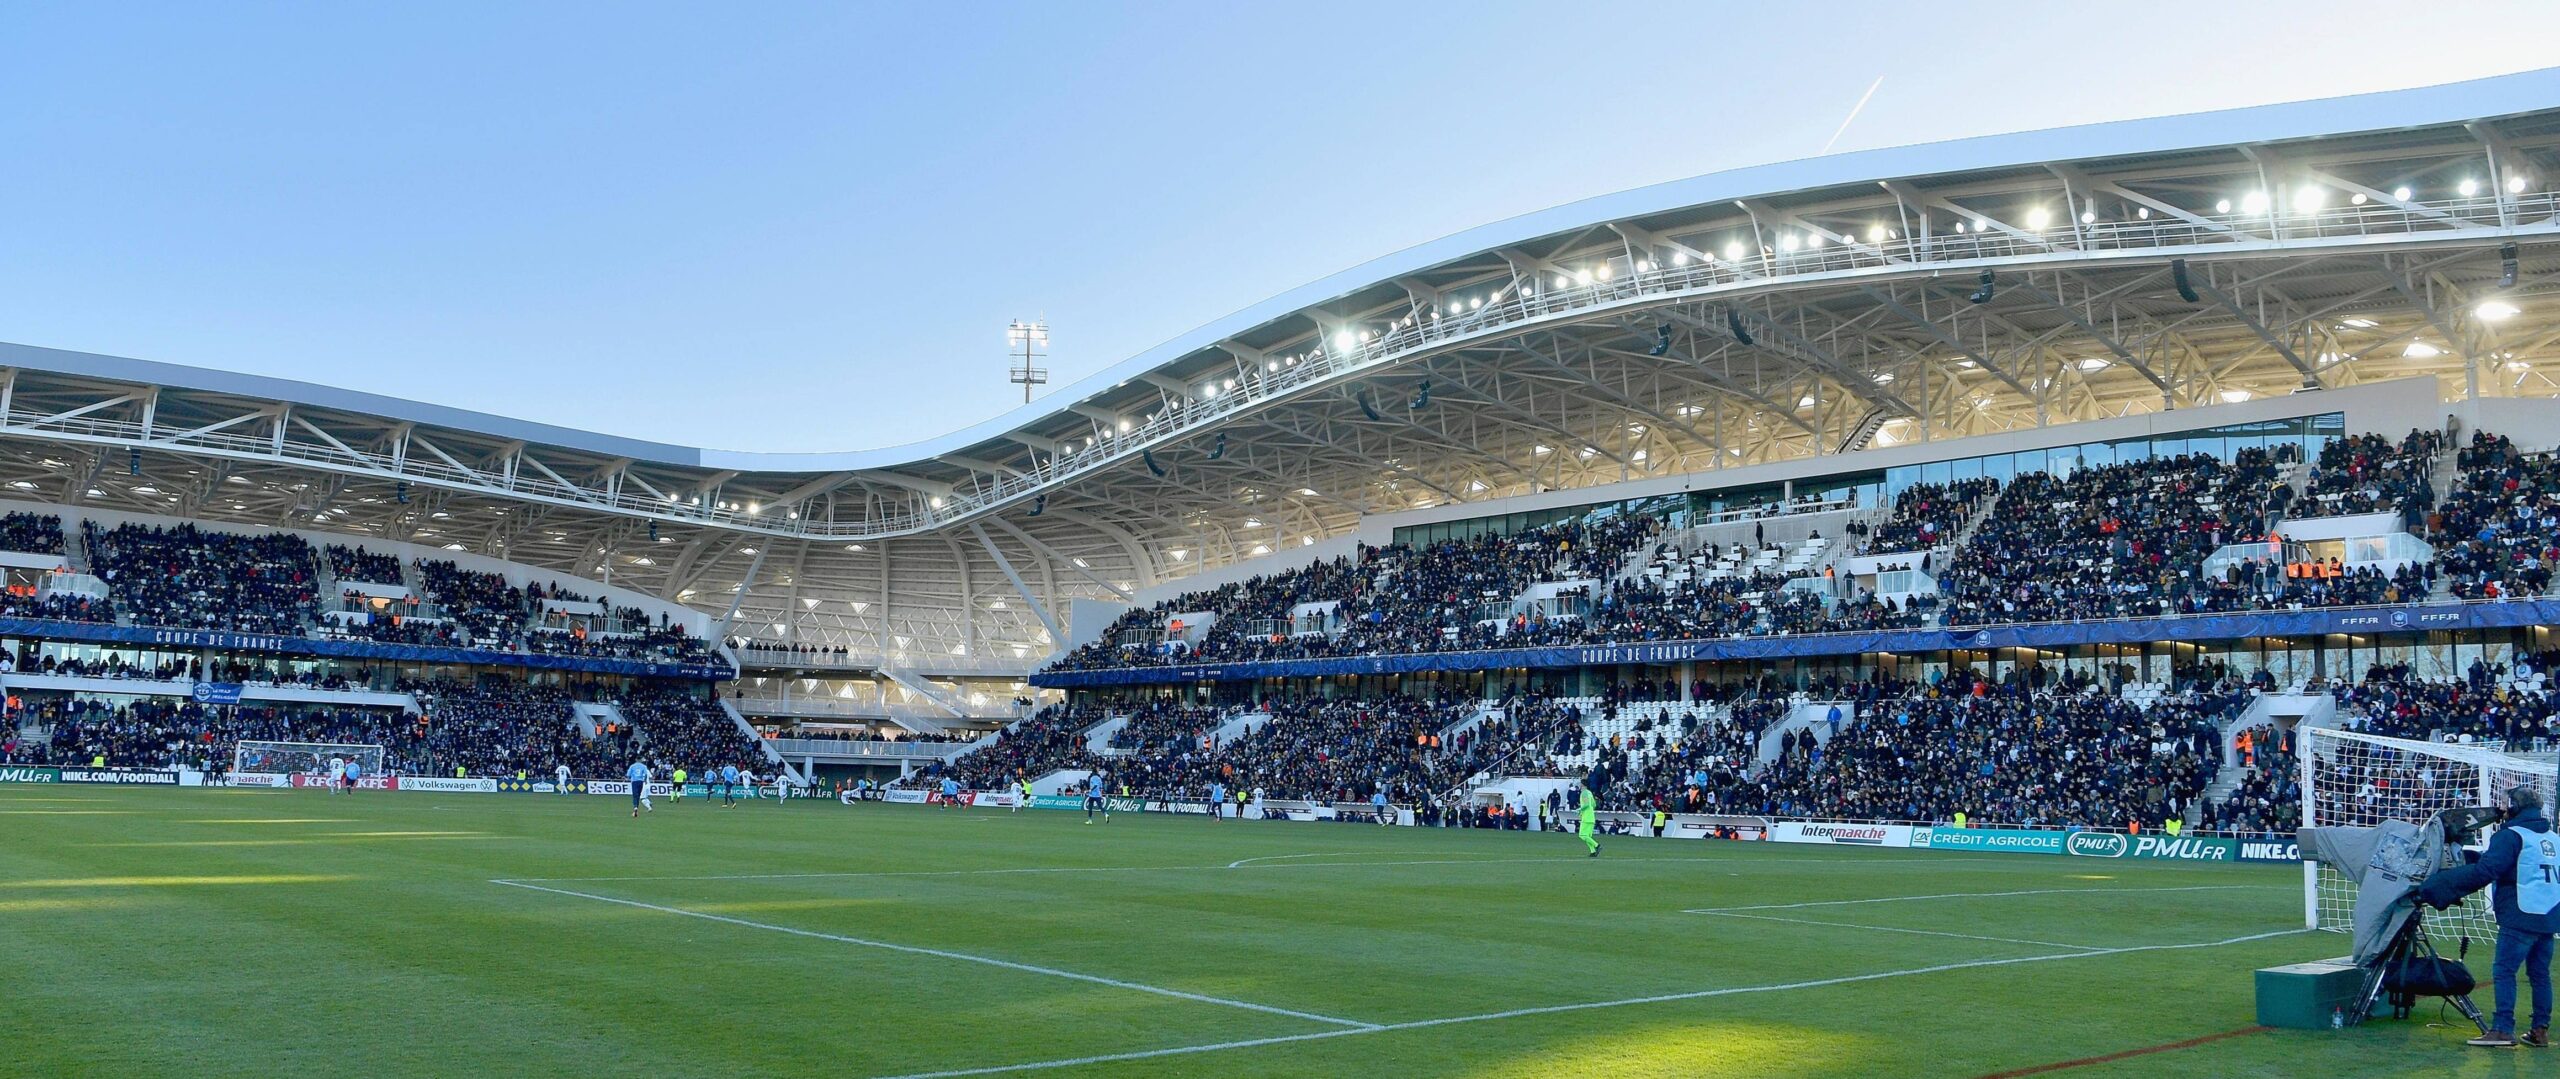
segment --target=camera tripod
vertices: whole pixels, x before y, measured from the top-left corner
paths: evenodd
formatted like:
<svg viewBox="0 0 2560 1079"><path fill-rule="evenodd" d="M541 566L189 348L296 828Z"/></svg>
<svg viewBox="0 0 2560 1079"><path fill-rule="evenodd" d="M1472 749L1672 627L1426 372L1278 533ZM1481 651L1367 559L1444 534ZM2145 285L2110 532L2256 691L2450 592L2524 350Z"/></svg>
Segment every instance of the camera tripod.
<svg viewBox="0 0 2560 1079"><path fill-rule="evenodd" d="M2465 993L2427 992L2407 986L2411 966L2418 966L2430 974L2443 959L2423 930L2424 910L2416 904L2385 950L2367 968L2365 989L2348 1020L2351 1025L2367 1020L2387 989L2395 1018L2408 1019L2421 996L2441 995L2486 1035L2490 1030L2487 1019Z"/></svg>

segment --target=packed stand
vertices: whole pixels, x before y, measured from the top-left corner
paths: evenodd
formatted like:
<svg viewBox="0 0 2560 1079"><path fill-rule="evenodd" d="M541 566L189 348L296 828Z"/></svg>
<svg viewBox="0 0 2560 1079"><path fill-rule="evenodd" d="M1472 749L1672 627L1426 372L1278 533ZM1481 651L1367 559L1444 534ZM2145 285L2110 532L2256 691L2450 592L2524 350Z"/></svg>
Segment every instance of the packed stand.
<svg viewBox="0 0 2560 1079"><path fill-rule="evenodd" d="M108 584L115 606L136 625L300 636L317 617L316 551L300 536L284 533L251 536L204 530L192 524L165 527L128 524L105 530L84 521L83 530L93 573Z"/></svg>
<svg viewBox="0 0 2560 1079"><path fill-rule="evenodd" d="M2543 596L2551 591L2554 564L2560 564L2560 458L2550 453L2520 454L2507 437L2477 433L2457 457L2462 476L2457 487L2444 499L2438 515L2436 564L2452 594L2467 599Z"/></svg>
<svg viewBox="0 0 2560 1079"><path fill-rule="evenodd" d="M1958 625L2142 616L2181 610L2195 592L2203 560L2222 545L2265 536L2268 527L2265 508L2275 468L2265 450L2243 450L2229 465L2207 454L2187 454L2078 470L2067 477L2033 472L2011 483L1981 526L1950 560L1939 581L1948 609L1945 622Z"/></svg>
<svg viewBox="0 0 2560 1079"><path fill-rule="evenodd" d="M1943 821L1962 811L1972 820L2002 824L2150 829L2184 815L2219 767L2219 724L2241 707L2236 693L2191 694L2162 700L2147 711L2075 674L2058 678L2036 667L1994 680L1964 670L1861 709L1859 718L1826 739L1818 731L1784 739L1778 758L1716 805L1719 811L1759 815L1835 819Z"/></svg>
<svg viewBox="0 0 2560 1079"><path fill-rule="evenodd" d="M1945 484L1925 483L1910 486L1897 495L1891 516L1871 528L1863 524L1852 524L1848 531L1859 538L1858 549L1863 553L1892 553L1925 551L1950 544L1964 523L1997 497L2000 485L1996 478L1978 477Z"/></svg>
<svg viewBox="0 0 2560 1079"><path fill-rule="evenodd" d="M2462 677L2429 679L2418 676L2408 663L2374 664L2356 684L2335 686L2342 727L2405 739L2474 743L2496 741L2512 746L2536 745L2560 733L2554 725L2555 701L2547 688L2528 688L2513 684L2503 664L2493 667L2476 659ZM2547 666L2546 660L2534 659L2528 662Z"/></svg>
<svg viewBox="0 0 2560 1079"><path fill-rule="evenodd" d="M2377 433L2340 437L2328 443L2316 457L2303 498L2293 503L2288 516L2304 519L2388 511L2399 514L2405 527L2413 531L2421 528L2436 500L2431 474L2444 441L2441 432L2412 430L2397 446Z"/></svg>
<svg viewBox="0 0 2560 1079"><path fill-rule="evenodd" d="M621 714L630 722L614 751L640 754L661 765L686 767L698 774L706 766L763 764L767 758L763 742L743 729L719 704L702 696L698 687L654 685L635 689L620 699Z"/></svg>
<svg viewBox="0 0 2560 1079"><path fill-rule="evenodd" d="M24 512L10 512L0 516L0 550L43 555L60 555L67 552L59 515Z"/></svg>
<svg viewBox="0 0 2560 1079"><path fill-rule="evenodd" d="M399 559L391 554L372 552L361 546L352 548L332 543L324 549L333 575L338 581L393 585L401 583L404 579Z"/></svg>

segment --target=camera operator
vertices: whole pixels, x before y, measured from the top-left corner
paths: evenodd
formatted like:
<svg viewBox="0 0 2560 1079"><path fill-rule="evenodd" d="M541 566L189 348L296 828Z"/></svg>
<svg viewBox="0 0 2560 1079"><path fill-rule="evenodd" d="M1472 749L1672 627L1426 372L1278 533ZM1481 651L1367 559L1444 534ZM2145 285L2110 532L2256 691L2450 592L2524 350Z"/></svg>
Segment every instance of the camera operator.
<svg viewBox="0 0 2560 1079"><path fill-rule="evenodd" d="M2541 797L2532 787L2520 786L2509 792L2505 823L2474 862L2435 874L2422 885L2421 899L2442 910L2481 888L2494 884L2493 905L2499 929L2493 971L2496 1007L2490 1032L2467 1043L2479 1047L2547 1046L2552 1007L2551 967L2555 930L2560 930L2560 842L2543 813ZM2532 1027L2520 1038L2514 1033L2518 969L2522 969L2533 984Z"/></svg>

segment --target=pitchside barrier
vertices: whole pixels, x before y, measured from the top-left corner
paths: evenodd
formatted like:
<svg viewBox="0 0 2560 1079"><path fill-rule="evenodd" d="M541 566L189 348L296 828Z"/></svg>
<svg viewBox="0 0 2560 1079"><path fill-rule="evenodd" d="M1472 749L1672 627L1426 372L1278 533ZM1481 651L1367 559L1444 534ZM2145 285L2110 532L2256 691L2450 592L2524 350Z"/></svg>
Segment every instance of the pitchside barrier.
<svg viewBox="0 0 2560 1079"><path fill-rule="evenodd" d="M1961 827L1927 823L1793 820L1727 815L1670 814L1660 836L1667 839L1731 838L1797 844L2112 859L2276 863L2300 863L2299 850L2293 840L2269 836L2131 834L2109 830ZM130 769L90 769L47 766L0 766L0 783L74 783L176 786L202 784L203 773ZM445 794L562 793L553 780L381 775L360 777L361 789ZM1249 819L1375 822L1375 809L1369 803L1269 799L1258 804L1223 804L1222 816ZM1082 811L1086 799L1072 795L1035 795L1026 803L1013 791L962 791L956 804L988 808ZM1105 799L1111 811L1205 815L1211 810L1207 801L1113 797ZM224 778L233 786L290 788L326 786L318 776L299 773L232 773ZM1596 815L1599 828L1609 835L1652 837L1652 814L1606 810ZM571 779L565 793L628 797L630 782L616 779ZM914 788L877 791L877 801L895 804L939 803L939 793ZM1397 825L1412 826L1418 822L1412 806L1391 805ZM1550 831L1570 830L1575 820L1571 814L1541 818ZM673 784L655 780L649 784L650 797L669 797ZM689 781L683 790L693 798L711 794L712 786ZM849 791L838 798L853 805Z"/></svg>

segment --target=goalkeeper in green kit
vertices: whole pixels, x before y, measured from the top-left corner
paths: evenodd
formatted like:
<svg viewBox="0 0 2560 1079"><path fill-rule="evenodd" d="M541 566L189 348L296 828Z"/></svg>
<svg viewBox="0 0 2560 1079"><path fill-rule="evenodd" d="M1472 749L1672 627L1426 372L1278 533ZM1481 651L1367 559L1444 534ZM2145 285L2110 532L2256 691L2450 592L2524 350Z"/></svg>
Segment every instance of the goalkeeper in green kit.
<svg viewBox="0 0 2560 1079"><path fill-rule="evenodd" d="M1579 790L1579 807L1578 836L1587 849L1589 857L1596 857L1601 849L1596 836L1597 797L1587 778Z"/></svg>

